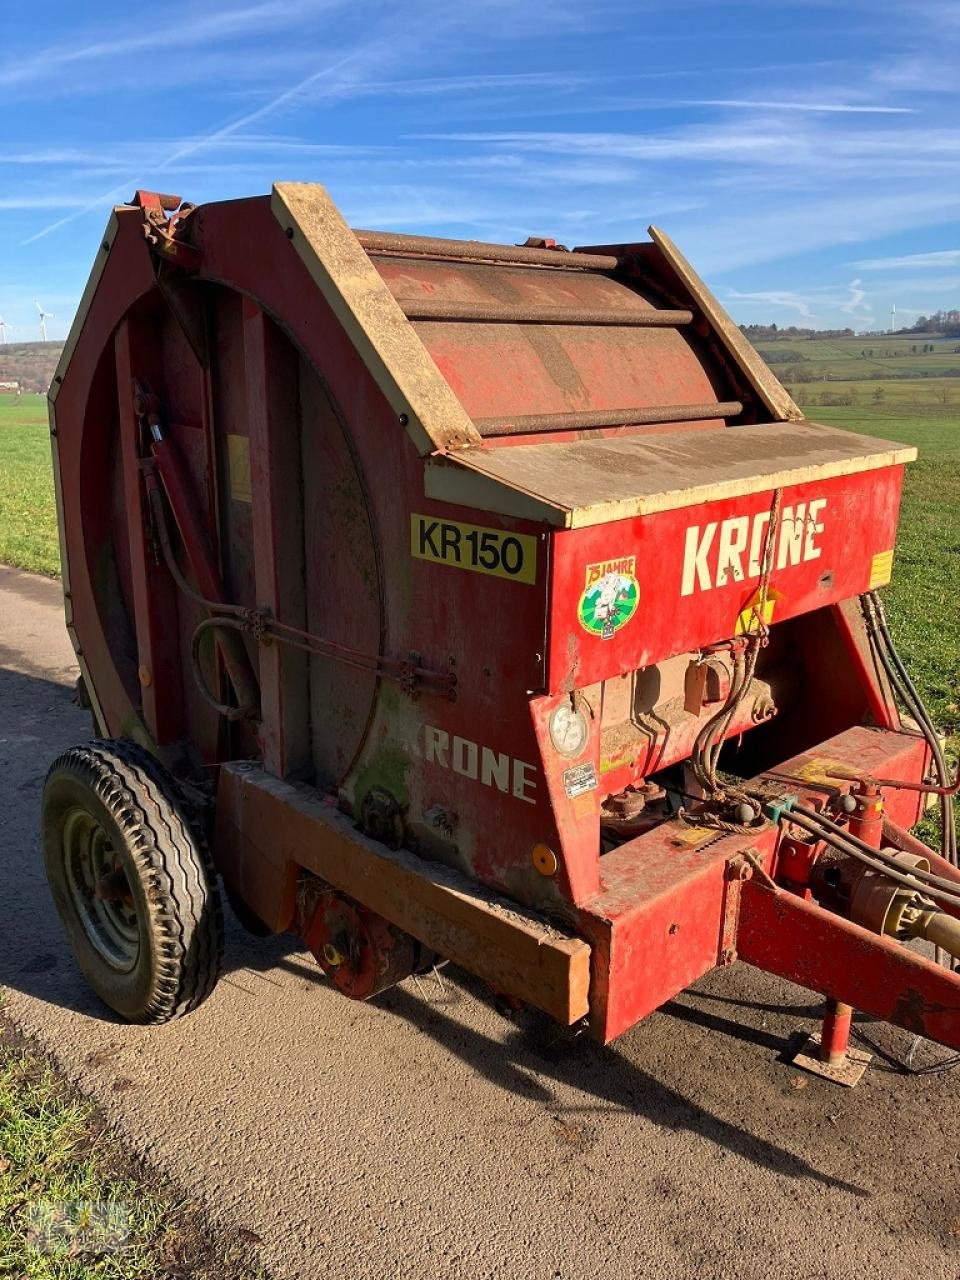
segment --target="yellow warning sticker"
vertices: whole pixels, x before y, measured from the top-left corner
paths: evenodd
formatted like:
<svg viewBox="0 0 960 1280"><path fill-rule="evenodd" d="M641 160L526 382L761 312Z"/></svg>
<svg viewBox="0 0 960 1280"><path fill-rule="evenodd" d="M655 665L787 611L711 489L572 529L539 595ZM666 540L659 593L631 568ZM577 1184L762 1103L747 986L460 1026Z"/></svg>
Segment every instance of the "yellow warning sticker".
<svg viewBox="0 0 960 1280"><path fill-rule="evenodd" d="M229 484L230 495L233 500L248 503L252 503L252 492L249 443L247 436L227 433Z"/></svg>
<svg viewBox="0 0 960 1280"><path fill-rule="evenodd" d="M695 847L717 837L719 833L717 829L695 826L678 826L671 838L672 843L677 846Z"/></svg>
<svg viewBox="0 0 960 1280"><path fill-rule="evenodd" d="M872 590L891 582L894 553L894 549L875 554L872 560L868 590Z"/></svg>
<svg viewBox="0 0 960 1280"><path fill-rule="evenodd" d="M838 771L849 771L850 767L848 763L834 759L823 757L813 757L800 766L792 770L790 776L803 781L838 786L838 779L833 775Z"/></svg>
<svg viewBox="0 0 960 1280"><path fill-rule="evenodd" d="M735 629L735 635L739 636L757 630L759 622L769 626L773 621L777 602L783 599L783 594L770 586L767 591L765 600L761 609L761 594L759 588L753 595L738 617Z"/></svg>
<svg viewBox="0 0 960 1280"><path fill-rule="evenodd" d="M411 553L413 557L528 584L536 583L537 541L535 536L457 522L416 514L411 514Z"/></svg>

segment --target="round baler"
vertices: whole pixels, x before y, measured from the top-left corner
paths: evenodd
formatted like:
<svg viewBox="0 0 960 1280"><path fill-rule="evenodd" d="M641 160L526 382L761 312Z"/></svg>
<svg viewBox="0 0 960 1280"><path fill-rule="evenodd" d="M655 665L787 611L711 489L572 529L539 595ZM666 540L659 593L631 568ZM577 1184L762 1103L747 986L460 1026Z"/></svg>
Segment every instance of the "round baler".
<svg viewBox="0 0 960 1280"><path fill-rule="evenodd" d="M831 1000L823 1059L839 1079L848 1003L951 1045L960 1044L960 979L902 943L919 935L955 951L960 892L948 819L943 857L911 847L923 791L950 789L939 742L891 645L876 590L890 579L903 468L914 449L808 422L669 239L569 250L543 239L518 247L349 230L321 187L281 183L270 196L194 207L145 191L113 213L49 398L67 619L98 736L52 766L44 804L45 857L55 897L79 963L106 1002L131 1019L158 1021L194 1007L214 986L221 933L217 881L251 929L298 932L340 991L363 999L445 958L479 974L496 991L609 1041L714 966L740 958L813 987Z"/></svg>

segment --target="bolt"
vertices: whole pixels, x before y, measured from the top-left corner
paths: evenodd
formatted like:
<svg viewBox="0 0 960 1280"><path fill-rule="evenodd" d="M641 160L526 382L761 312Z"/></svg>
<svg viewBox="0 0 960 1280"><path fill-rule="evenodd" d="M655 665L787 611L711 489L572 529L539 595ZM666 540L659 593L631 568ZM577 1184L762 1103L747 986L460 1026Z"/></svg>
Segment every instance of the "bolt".
<svg viewBox="0 0 960 1280"><path fill-rule="evenodd" d="M848 793L842 796L839 803L840 810L848 815L854 813L857 808L857 799L852 795Z"/></svg>
<svg viewBox="0 0 960 1280"><path fill-rule="evenodd" d="M398 421L400 426L406 427L409 422L409 416L405 413L401 413L398 417Z"/></svg>
<svg viewBox="0 0 960 1280"><path fill-rule="evenodd" d="M293 226L287 226L285 229L285 234L288 239L292 240L295 234Z"/></svg>
<svg viewBox="0 0 960 1280"><path fill-rule="evenodd" d="M679 931L680 927L678 923L673 923L669 926L668 933L671 935L676 935Z"/></svg>

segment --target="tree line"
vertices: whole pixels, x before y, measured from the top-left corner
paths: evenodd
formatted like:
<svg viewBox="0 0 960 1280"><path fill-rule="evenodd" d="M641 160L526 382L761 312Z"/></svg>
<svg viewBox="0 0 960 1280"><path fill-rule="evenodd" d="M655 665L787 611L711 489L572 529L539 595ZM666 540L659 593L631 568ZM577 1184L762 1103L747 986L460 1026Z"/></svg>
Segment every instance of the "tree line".
<svg viewBox="0 0 960 1280"><path fill-rule="evenodd" d="M937 312L930 316L921 316L909 329L902 331L907 333L928 334L935 334L946 337L960 337L960 310L951 309Z"/></svg>

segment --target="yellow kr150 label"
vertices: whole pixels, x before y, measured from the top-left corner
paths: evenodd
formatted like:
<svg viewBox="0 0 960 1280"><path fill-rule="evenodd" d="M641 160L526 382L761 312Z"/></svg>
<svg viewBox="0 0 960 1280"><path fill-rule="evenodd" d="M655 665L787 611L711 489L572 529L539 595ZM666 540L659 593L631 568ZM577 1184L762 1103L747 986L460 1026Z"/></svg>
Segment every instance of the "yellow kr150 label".
<svg viewBox="0 0 960 1280"><path fill-rule="evenodd" d="M528 584L536 583L537 541L535 536L457 522L416 514L411 514L411 552L413 557Z"/></svg>

